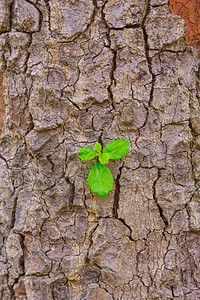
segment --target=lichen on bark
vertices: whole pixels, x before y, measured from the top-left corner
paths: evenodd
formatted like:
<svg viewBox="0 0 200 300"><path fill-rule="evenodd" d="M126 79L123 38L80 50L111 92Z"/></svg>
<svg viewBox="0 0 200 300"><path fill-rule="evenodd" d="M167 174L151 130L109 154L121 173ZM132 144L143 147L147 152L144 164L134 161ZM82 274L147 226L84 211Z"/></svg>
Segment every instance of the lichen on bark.
<svg viewBox="0 0 200 300"><path fill-rule="evenodd" d="M169 12L168 0L125 0L121 1L105 0L61 0L0 0L0 105L0 123L2 131L0 145L0 300L29 300L64 299L82 300L181 299L195 300L200 298L200 281L199 262L200 230L199 173L200 151L199 62L198 51L186 44L185 21ZM92 194L87 184L87 175L93 163L82 163L77 154L82 147L92 147L99 141L103 146L116 139L124 139L131 142L130 150L125 159L109 164L116 181L115 189L105 199Z"/></svg>

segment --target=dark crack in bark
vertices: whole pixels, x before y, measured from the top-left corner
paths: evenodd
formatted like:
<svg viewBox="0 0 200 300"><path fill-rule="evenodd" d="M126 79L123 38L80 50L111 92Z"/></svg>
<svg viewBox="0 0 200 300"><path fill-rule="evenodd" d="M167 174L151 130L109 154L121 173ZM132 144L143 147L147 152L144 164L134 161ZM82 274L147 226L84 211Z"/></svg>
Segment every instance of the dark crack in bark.
<svg viewBox="0 0 200 300"><path fill-rule="evenodd" d="M116 85L116 83L114 75L117 65L117 50L112 49L111 46L110 30L111 30L106 21L104 10L105 6L108 2L109 1L105 1L104 5L102 7L102 19L104 24L106 28L106 34L108 45L105 47L108 47L111 51L113 55L113 56L110 73L110 81L111 81L107 88L108 92L108 93L110 104L114 110L115 108L115 107L113 99L112 86L115 85Z"/></svg>
<svg viewBox="0 0 200 300"><path fill-rule="evenodd" d="M18 200L17 196L14 196L13 202L12 215L10 227L10 229L14 228L15 222L16 210L17 204L17 200Z"/></svg>
<svg viewBox="0 0 200 300"><path fill-rule="evenodd" d="M21 276L24 276L25 274L25 248L26 250L25 241L25 236L21 234L20 235L20 242L21 248L23 253L19 260L20 267L21 273L20 277Z"/></svg>
<svg viewBox="0 0 200 300"><path fill-rule="evenodd" d="M9 31L13 30L12 29L13 21L13 11L14 1L15 0L11 1L10 6L10 27Z"/></svg>
<svg viewBox="0 0 200 300"><path fill-rule="evenodd" d="M44 2L45 2L48 13L48 19L49 31L52 37L51 23L51 8L49 2L49 0L44 0Z"/></svg>
<svg viewBox="0 0 200 300"><path fill-rule="evenodd" d="M162 170L158 169L158 176L156 180L154 181L153 186L153 198L158 208L160 215L160 216L163 221L165 225L165 229L167 228L169 224L168 225L168 221L163 212L163 210L161 206L159 204L157 200L156 193L156 184L159 179L161 176L161 171Z"/></svg>
<svg viewBox="0 0 200 300"><path fill-rule="evenodd" d="M144 123L138 130L138 137L137 135L135 142L137 146L137 141L140 135L141 130L147 125L149 117L149 110L151 106L153 99L154 88L155 82L155 75L152 70L152 59L150 56L149 51L148 35L146 30L146 26L145 24L151 9L150 0L146 0L146 9L144 17L142 21L141 28L143 32L144 44L145 54L148 66L149 72L151 76L152 81L151 82L151 86L148 104L148 106L144 106L146 110L146 118Z"/></svg>
<svg viewBox="0 0 200 300"><path fill-rule="evenodd" d="M130 235L128 236L129 240L135 242L135 241L132 236L132 228L126 223L124 219L120 218L116 218L121 222L122 222L125 227L127 227L130 232Z"/></svg>
<svg viewBox="0 0 200 300"><path fill-rule="evenodd" d="M119 206L120 194L120 179L122 171L122 167L123 167L122 165L119 169L119 172L116 179L115 184L114 200L113 205L113 216L114 218L118 218L118 210Z"/></svg>
<svg viewBox="0 0 200 300"><path fill-rule="evenodd" d="M114 73L116 69L117 63L116 64L117 60L117 51L115 50L113 50L113 56L111 68L110 74L111 82L109 86L108 87L108 92L110 100L111 105L114 110L115 108L115 107L113 99L112 86L115 85L116 85L114 74Z"/></svg>
<svg viewBox="0 0 200 300"><path fill-rule="evenodd" d="M155 75L152 70L152 60L149 54L148 33L147 35L147 33L145 24L148 16L150 12L150 0L147 0L146 11L145 15L143 19L141 27L143 31L144 40L145 44L145 52L148 65L149 71L152 77L152 83L150 93L149 105L150 107L153 99L153 96L155 80Z"/></svg>

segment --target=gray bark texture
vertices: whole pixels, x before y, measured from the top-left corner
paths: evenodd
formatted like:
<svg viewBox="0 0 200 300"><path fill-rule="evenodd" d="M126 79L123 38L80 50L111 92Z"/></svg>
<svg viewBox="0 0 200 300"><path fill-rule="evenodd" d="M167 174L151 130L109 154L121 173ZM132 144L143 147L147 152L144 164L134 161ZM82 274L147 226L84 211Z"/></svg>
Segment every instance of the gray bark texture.
<svg viewBox="0 0 200 300"><path fill-rule="evenodd" d="M180 299L195 300L200 299L200 151L199 52L185 44L185 23L177 16L169 14L168 0L0 0L0 119L2 123L0 146L0 300L83 300ZM83 147L93 147L96 142L101 142L104 146L111 141L122 138L131 142L130 150L125 159L111 162L109 167L115 177L115 189L105 198L92 194L87 184L88 173L94 162L82 162L76 153Z"/></svg>

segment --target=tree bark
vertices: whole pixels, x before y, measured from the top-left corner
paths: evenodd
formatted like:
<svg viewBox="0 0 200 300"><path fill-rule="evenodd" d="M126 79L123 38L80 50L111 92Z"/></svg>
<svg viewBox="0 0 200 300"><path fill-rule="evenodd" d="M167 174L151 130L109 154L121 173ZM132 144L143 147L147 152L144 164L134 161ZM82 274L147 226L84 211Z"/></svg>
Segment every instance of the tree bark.
<svg viewBox="0 0 200 300"><path fill-rule="evenodd" d="M170 14L167 0L0 0L0 125L1 129L0 158L0 300L35 300L80 300L183 299L200 299L199 249L200 245L200 204L199 200L200 178L200 148L199 63L198 51L187 45L185 35L186 25L180 17ZM105 198L92 194L87 184L88 173L94 162L81 162L77 154L82 147L93 147L96 142L101 142L103 146L112 141L121 138L131 142L130 151L124 159L111 162L109 167L115 177L115 189Z"/></svg>

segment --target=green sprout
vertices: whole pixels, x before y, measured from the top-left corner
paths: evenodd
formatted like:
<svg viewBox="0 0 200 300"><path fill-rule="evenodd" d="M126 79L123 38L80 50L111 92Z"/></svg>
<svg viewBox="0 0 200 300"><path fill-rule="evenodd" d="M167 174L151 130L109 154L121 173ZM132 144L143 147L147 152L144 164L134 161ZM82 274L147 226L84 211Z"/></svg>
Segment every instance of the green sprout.
<svg viewBox="0 0 200 300"><path fill-rule="evenodd" d="M81 149L78 153L82 161L87 161L91 160L96 157L99 157L99 162L94 165L91 169L88 176L88 184L91 189L93 193L97 193L100 197L106 197L111 190L112 192L114 181L113 176L109 168L104 164L108 164L110 159L115 160L123 158L127 154L129 150L128 148L131 143L124 140L125 139L119 139L121 140L116 140L112 142L107 145L102 154L102 147L100 143L96 143L93 149L89 147Z"/></svg>

